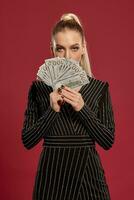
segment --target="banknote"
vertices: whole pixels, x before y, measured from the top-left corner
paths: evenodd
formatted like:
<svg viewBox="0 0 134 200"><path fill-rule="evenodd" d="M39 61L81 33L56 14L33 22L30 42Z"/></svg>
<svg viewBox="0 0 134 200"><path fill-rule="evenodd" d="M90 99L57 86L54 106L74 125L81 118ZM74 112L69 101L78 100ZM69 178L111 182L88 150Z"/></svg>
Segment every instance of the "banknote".
<svg viewBox="0 0 134 200"><path fill-rule="evenodd" d="M45 59L44 64L42 64L39 68L37 73L37 77L53 88L53 90L57 89L58 88L62 86L60 85L65 85L71 88L76 88L86 84L89 83L89 80L86 73L82 67L80 65L78 61L71 59L56 57L52 58Z"/></svg>

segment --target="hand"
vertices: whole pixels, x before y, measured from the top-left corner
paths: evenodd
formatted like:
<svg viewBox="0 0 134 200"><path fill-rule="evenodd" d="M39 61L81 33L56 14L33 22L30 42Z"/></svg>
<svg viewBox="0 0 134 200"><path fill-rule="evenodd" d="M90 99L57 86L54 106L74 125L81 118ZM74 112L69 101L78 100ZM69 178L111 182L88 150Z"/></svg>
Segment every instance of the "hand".
<svg viewBox="0 0 134 200"><path fill-rule="evenodd" d="M60 109L63 102L63 98L61 94L62 93L57 90L56 90L50 93L50 105L54 111L59 112L60 112Z"/></svg>
<svg viewBox="0 0 134 200"><path fill-rule="evenodd" d="M68 103L71 104L75 111L80 111L81 109L84 105L84 101L81 95L78 91L79 90L75 90L74 88L74 90L66 86L62 89L63 100Z"/></svg>

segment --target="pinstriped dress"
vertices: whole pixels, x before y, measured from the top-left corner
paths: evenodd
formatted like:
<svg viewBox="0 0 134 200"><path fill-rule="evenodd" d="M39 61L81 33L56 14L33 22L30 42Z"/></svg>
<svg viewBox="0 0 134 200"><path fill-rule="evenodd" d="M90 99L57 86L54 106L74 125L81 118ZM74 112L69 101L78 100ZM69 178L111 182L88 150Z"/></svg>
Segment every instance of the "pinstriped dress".
<svg viewBox="0 0 134 200"><path fill-rule="evenodd" d="M96 143L106 150L110 149L114 142L114 138L115 127L113 111L109 88L109 83L89 77L89 83L81 87L80 91L85 103L80 111L74 111L70 104L65 103L62 107L60 112L55 112L50 106L49 95L52 91L51 87L46 85L43 81L35 80L32 83L29 89L27 106L24 115L24 119L22 131L22 142L27 149L33 148L37 143L43 139L43 147L40 156L35 181L33 192L33 200L110 200L110 196L104 170L98 153L95 147Z"/></svg>

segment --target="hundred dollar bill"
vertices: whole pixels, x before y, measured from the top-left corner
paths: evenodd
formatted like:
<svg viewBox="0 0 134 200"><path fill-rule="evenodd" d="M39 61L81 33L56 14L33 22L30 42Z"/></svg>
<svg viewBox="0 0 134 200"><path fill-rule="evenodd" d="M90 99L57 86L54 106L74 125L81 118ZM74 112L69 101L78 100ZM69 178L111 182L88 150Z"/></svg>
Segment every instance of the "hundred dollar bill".
<svg viewBox="0 0 134 200"><path fill-rule="evenodd" d="M73 76L73 77L71 76L67 78L63 79L65 78L60 79L57 81L55 81L52 87L53 87L53 91L54 90L58 88L62 86L61 85L67 86L73 89L76 88L77 88L88 83L89 83L89 82L88 78L86 78L84 77L84 73L81 73L81 76L77 75Z"/></svg>
<svg viewBox="0 0 134 200"><path fill-rule="evenodd" d="M74 60L70 59L55 57L56 58L52 58L46 59L44 64L40 66L38 71L37 73L37 77L38 77L48 85L52 87L53 89L54 90L61 86L61 85L65 85L72 88L76 88L81 86L89 82L89 80L86 73L83 69L79 64L79 62Z"/></svg>

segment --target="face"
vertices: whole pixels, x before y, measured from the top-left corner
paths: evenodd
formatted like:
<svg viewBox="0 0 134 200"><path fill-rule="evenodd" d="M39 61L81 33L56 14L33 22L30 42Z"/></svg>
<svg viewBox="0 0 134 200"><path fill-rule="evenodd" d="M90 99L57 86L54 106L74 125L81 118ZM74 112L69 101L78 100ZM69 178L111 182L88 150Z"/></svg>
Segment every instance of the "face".
<svg viewBox="0 0 134 200"><path fill-rule="evenodd" d="M84 53L84 46L82 42L82 38L79 32L72 30L66 29L66 30L59 32L54 36L53 49L53 53L55 57L63 57L73 59L80 62L81 58Z"/></svg>

